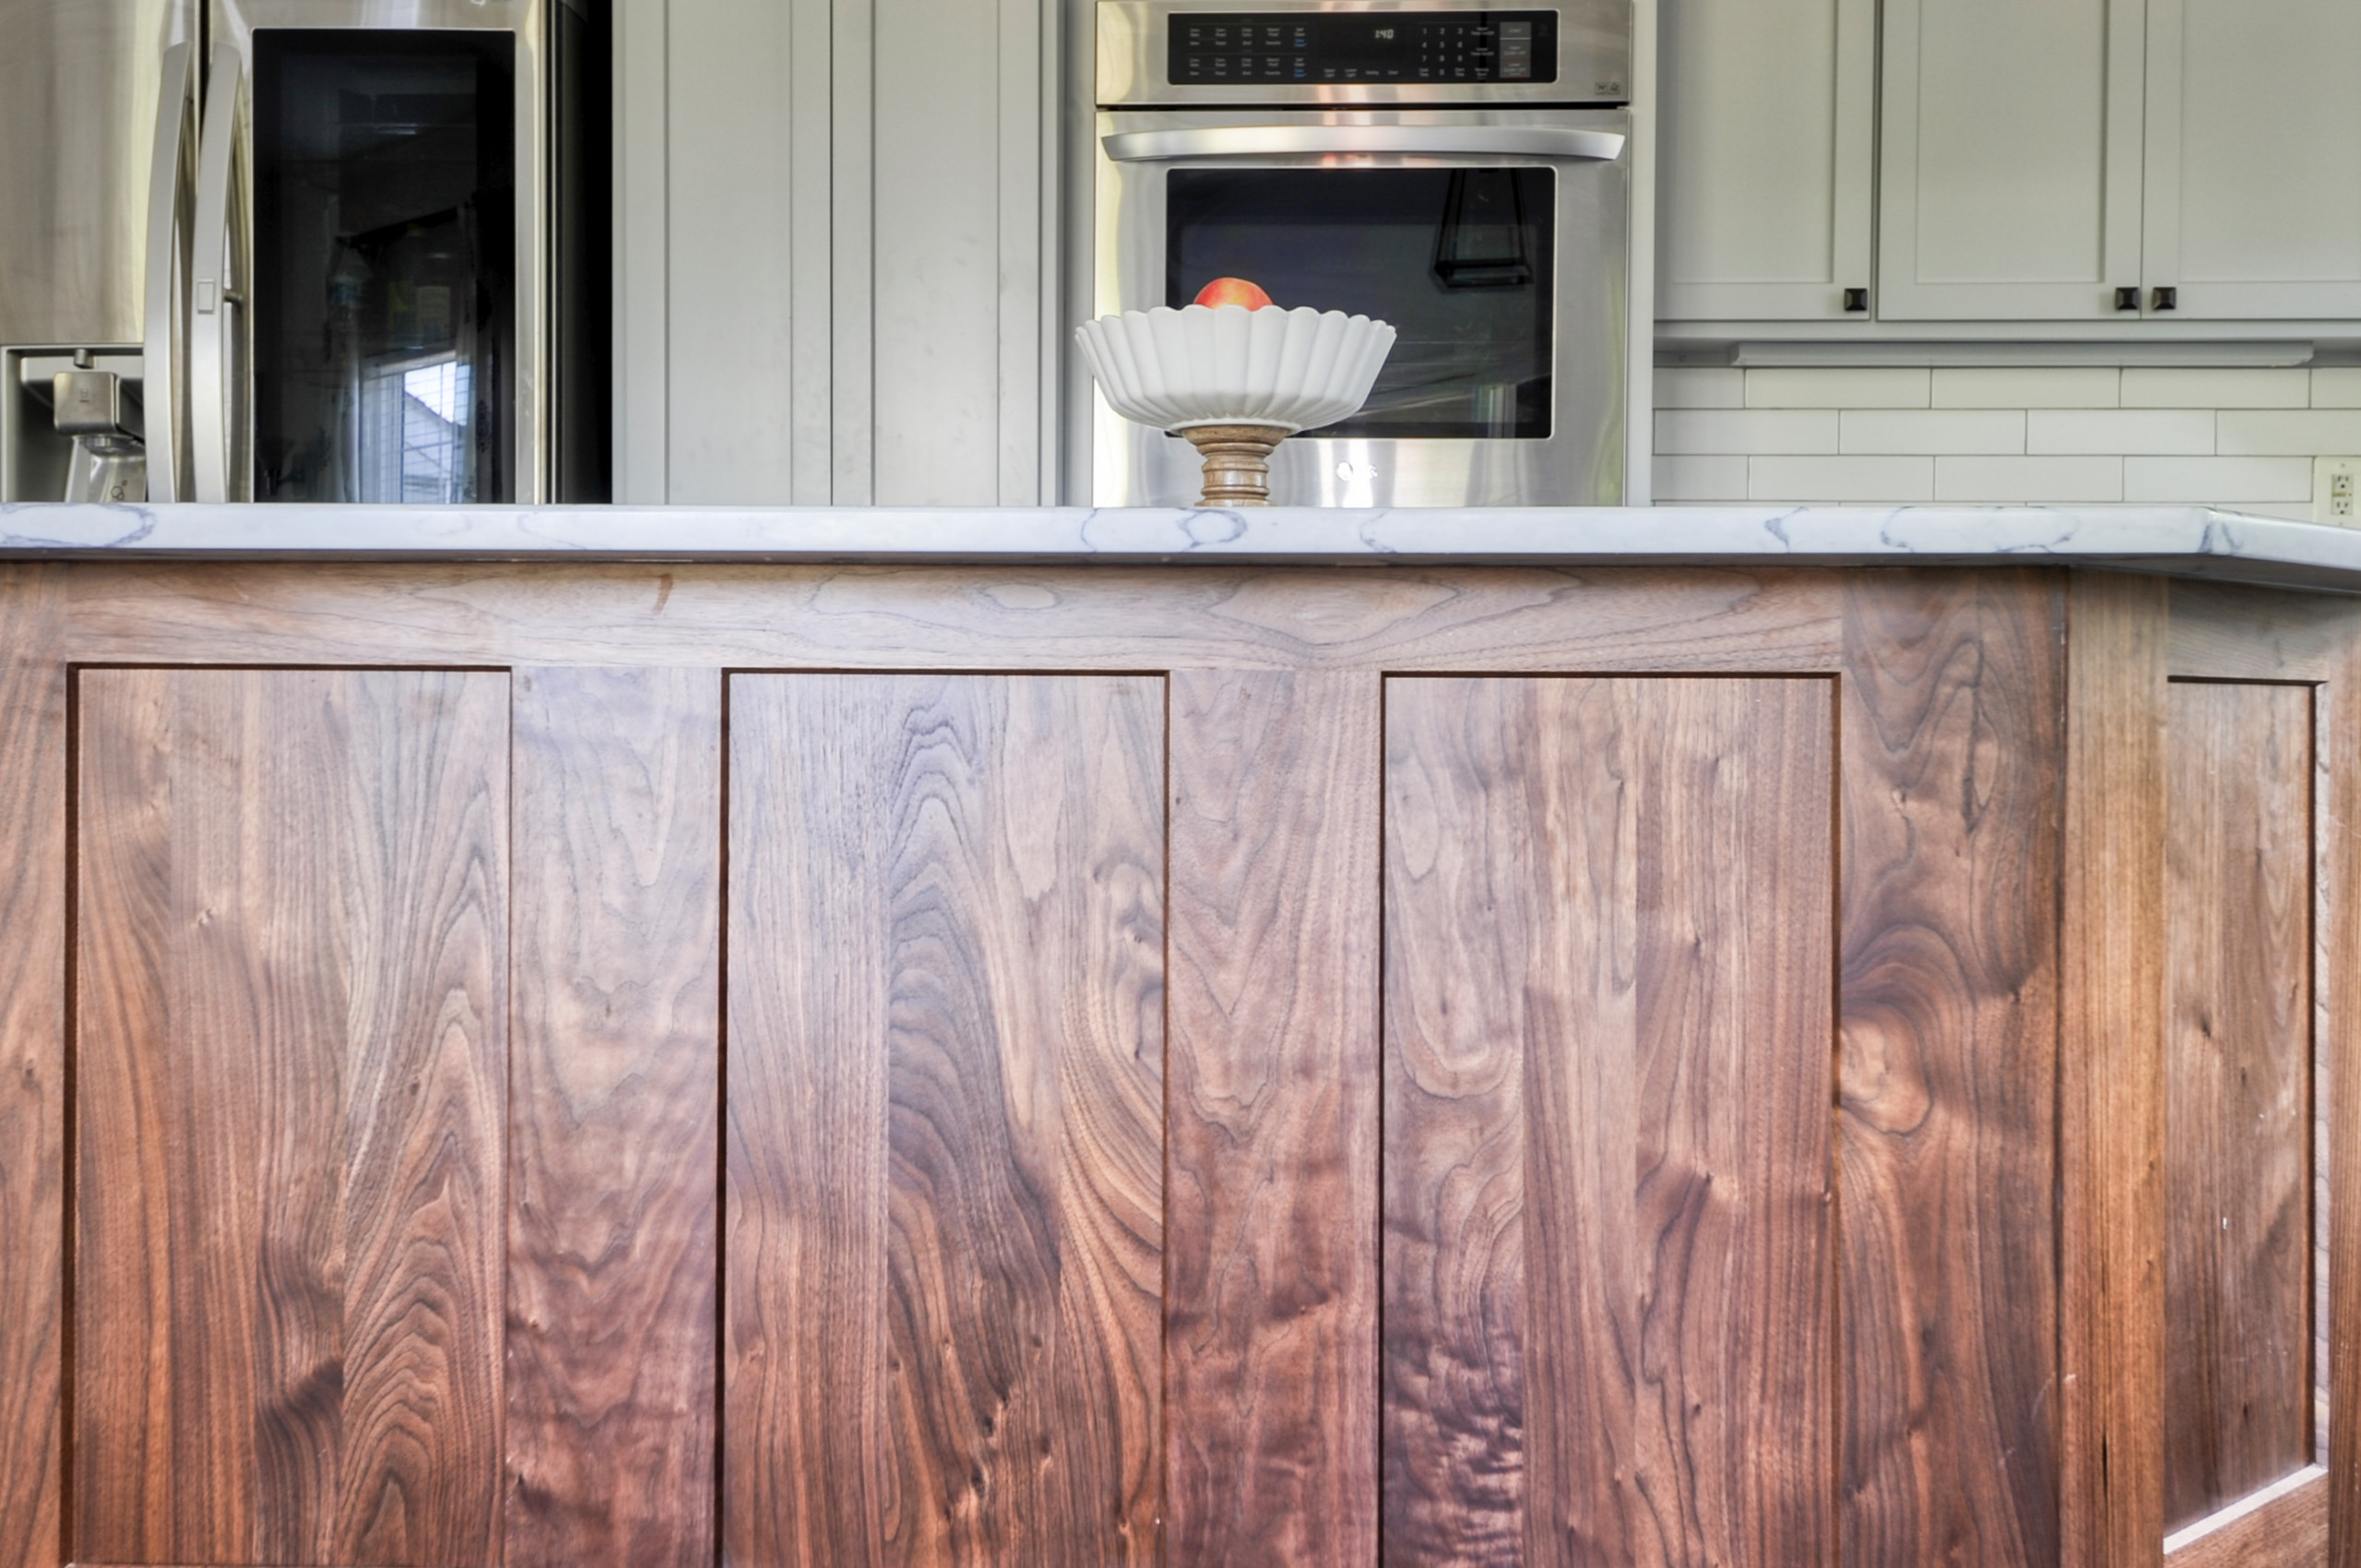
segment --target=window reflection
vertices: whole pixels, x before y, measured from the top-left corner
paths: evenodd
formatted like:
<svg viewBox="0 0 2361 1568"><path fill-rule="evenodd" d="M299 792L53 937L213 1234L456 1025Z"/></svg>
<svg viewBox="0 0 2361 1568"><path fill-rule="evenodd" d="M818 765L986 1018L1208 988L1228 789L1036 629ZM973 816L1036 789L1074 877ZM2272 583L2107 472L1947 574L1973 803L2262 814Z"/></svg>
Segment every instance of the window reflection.
<svg viewBox="0 0 2361 1568"><path fill-rule="evenodd" d="M259 499L397 503L498 502L513 498L512 435L502 411L513 405L515 328L514 39L504 32L266 30L256 32L255 493Z"/></svg>

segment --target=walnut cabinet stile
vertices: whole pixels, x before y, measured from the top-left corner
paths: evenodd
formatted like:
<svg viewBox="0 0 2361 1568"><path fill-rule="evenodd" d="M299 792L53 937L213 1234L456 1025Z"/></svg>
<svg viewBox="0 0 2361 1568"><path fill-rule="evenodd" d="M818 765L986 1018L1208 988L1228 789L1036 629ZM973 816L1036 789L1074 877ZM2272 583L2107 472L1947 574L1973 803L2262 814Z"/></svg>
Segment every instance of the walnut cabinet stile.
<svg viewBox="0 0 2361 1568"><path fill-rule="evenodd" d="M2361 932L2361 609L2331 596L2023 566L1858 569L182 564L0 565L0 1566L822 1565L1917 1564L2361 1563L2361 1193L2355 1186Z"/></svg>

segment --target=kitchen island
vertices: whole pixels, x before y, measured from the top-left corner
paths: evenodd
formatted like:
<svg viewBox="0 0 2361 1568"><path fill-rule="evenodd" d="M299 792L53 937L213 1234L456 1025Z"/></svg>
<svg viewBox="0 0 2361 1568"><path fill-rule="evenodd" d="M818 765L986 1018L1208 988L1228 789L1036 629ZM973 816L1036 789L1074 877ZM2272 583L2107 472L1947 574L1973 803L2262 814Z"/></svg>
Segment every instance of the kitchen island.
<svg viewBox="0 0 2361 1568"><path fill-rule="evenodd" d="M1385 513L3 506L0 529L0 1563L710 1562L908 1563L2129 1563L2361 1561L2361 533L2190 509L1857 508Z"/></svg>

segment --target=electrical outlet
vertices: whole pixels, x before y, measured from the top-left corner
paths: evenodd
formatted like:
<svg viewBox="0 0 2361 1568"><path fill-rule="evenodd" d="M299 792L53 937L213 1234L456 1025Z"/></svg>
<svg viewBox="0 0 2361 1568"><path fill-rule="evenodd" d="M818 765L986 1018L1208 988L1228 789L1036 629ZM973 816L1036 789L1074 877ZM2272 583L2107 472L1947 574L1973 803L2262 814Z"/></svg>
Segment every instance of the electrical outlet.
<svg viewBox="0 0 2361 1568"><path fill-rule="evenodd" d="M2314 507L2313 514L2315 521L2350 528L2361 528L2361 457L2321 457L2315 459Z"/></svg>

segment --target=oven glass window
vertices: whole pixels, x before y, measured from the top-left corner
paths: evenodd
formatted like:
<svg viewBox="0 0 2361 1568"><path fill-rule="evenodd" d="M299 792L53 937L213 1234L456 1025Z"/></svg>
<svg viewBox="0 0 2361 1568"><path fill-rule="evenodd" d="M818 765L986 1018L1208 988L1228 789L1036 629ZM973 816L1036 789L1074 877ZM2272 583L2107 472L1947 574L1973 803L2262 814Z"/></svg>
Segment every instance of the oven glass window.
<svg viewBox="0 0 2361 1568"><path fill-rule="evenodd" d="M1545 438L1550 434L1554 262L1554 173L1548 167L1354 170L1224 168L1171 170L1167 183L1167 304L1179 309L1216 277L1238 277L1259 284L1279 306L1341 310L1389 321L1399 337L1361 411L1313 434L1366 438Z"/></svg>

